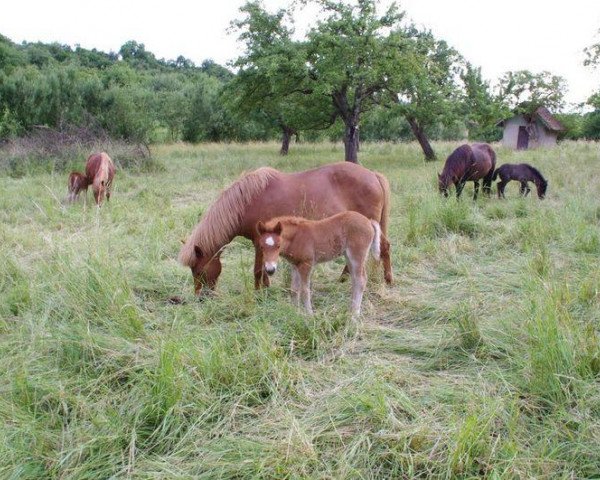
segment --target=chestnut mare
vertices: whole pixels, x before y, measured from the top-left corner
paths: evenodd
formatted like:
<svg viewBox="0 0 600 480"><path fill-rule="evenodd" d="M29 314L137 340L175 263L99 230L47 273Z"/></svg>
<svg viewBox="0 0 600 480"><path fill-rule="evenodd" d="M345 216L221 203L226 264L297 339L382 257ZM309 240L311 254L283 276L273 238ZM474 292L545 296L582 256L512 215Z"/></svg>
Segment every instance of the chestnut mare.
<svg viewBox="0 0 600 480"><path fill-rule="evenodd" d="M242 236L252 240L255 246L255 262L254 266L255 288L269 285L269 279L263 268L262 254L257 242L256 224L260 221L266 221L277 216L294 215L312 219L321 219L343 211L356 211L380 223L383 234L387 238L390 197L388 180L382 175L350 162L339 162L302 172L286 173L267 167L260 168L243 176L224 191L209 208L181 249L178 259L182 264L191 268L196 294L201 295L203 287L214 288L221 271L220 255L223 248L237 236ZM381 253L386 283L392 283L389 242L382 240Z"/></svg>
<svg viewBox="0 0 600 480"><path fill-rule="evenodd" d="M97 206L102 204L104 197L108 200L110 199L112 183L115 172L115 167L113 161L105 152L92 154L88 157L86 165L86 175L88 184L91 184Z"/></svg>
<svg viewBox="0 0 600 480"><path fill-rule="evenodd" d="M79 172L74 171L70 173L68 181L68 192L67 201L72 202L76 201L81 191L85 191L87 198L87 191L89 184L85 175Z"/></svg>
<svg viewBox="0 0 600 480"><path fill-rule="evenodd" d="M531 191L528 186L528 182L533 182L536 186L538 198L541 199L545 198L548 182L538 170L529 164L523 163L521 164L504 164L494 171L493 178L494 182L499 175L501 180L497 185L499 198L505 198L504 191L507 184L512 180L520 181L520 194L525 197Z"/></svg>
<svg viewBox="0 0 600 480"><path fill-rule="evenodd" d="M489 196L491 192L491 184L496 162L496 157L495 153L489 144L481 143L476 143L472 145L464 144L455 149L446 160L442 173L438 175L438 183L439 191L448 197L448 190L451 184L455 185L457 198L459 198L467 181L474 181L474 195L473 199L476 200L479 192L479 180L483 178L483 190L485 194Z"/></svg>
<svg viewBox="0 0 600 480"><path fill-rule="evenodd" d="M259 237L257 242L263 258L265 272L270 275L275 273L280 254L292 264L292 282L291 289L298 306L302 300L306 310L309 314L313 313L310 288L310 279L312 270L315 264L329 261L344 255L351 275L352 283L352 296L351 307L353 316L359 315L367 278L365 265L370 250L374 258L379 261L382 235L379 223L353 211L346 211L321 220L309 220L299 217L282 216L271 219L267 223L257 222L257 232Z"/></svg>

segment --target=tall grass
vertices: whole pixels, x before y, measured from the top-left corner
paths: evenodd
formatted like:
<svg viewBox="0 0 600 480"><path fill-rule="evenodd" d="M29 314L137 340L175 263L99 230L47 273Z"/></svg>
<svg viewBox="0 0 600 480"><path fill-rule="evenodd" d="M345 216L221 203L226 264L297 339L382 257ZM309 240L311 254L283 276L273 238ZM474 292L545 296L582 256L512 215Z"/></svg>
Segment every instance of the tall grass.
<svg viewBox="0 0 600 480"><path fill-rule="evenodd" d="M361 319L353 320L348 312L349 284L337 282L342 263L319 266L313 278L315 317L304 316L291 303L286 272L266 291L253 291L253 250L249 242L237 238L223 252L223 272L215 295L201 303L193 298L191 274L175 262L179 246L220 190L244 172L267 164L291 172L341 159L343 147L335 144L294 144L288 157L279 157L277 144L157 146L153 155L166 169L144 174L118 170L113 198L99 210L84 201L65 208L66 178L60 173L24 174L23 178L0 177L0 478L592 478L600 476L600 297L599 220L600 156L596 143L563 143L553 150L514 152L498 148L499 162L530 162L549 178L548 199L518 198L518 185L509 185L506 200L481 197L473 203L468 185L460 201L437 195L435 178L442 165L423 162L416 144L368 144L360 147L362 164L387 174L392 188L390 235L396 284L389 288L371 271ZM438 153L443 158L457 145L438 142Z"/></svg>

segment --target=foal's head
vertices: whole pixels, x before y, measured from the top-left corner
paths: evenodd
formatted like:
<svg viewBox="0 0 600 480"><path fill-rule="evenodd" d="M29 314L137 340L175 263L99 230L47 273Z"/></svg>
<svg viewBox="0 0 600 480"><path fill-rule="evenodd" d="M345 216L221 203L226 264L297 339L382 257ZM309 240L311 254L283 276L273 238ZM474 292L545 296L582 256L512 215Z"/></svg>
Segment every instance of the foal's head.
<svg viewBox="0 0 600 480"><path fill-rule="evenodd" d="M281 237L282 227L281 222L277 222L272 228L268 228L263 222L258 222L257 227L257 232L259 236L258 240L258 244L263 256L263 265L265 270L268 275L272 275L276 272L281 246Z"/></svg>
<svg viewBox="0 0 600 480"><path fill-rule="evenodd" d="M535 182L537 190L538 198L540 199L544 199L545 197L548 184L547 180L542 179L536 182Z"/></svg>

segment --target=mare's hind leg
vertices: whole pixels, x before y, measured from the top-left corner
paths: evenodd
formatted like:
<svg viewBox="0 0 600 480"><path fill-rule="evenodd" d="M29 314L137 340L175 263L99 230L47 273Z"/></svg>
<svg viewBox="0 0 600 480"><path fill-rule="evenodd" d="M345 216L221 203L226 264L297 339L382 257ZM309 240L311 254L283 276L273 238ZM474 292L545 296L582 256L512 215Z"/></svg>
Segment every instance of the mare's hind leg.
<svg viewBox="0 0 600 480"><path fill-rule="evenodd" d="M270 281L268 276L264 270L263 259L262 251L258 245L255 245L255 258L254 271L255 285L255 289L260 289L262 285L266 287L270 286Z"/></svg>
<svg viewBox="0 0 600 480"><path fill-rule="evenodd" d="M478 195L480 186L479 181L474 181L474 194L473 199L474 201L477 200Z"/></svg>
<svg viewBox="0 0 600 480"><path fill-rule="evenodd" d="M392 284L393 280L392 265L391 267L390 243L382 233L380 241L380 257L383 264L384 274L384 278L387 284Z"/></svg>

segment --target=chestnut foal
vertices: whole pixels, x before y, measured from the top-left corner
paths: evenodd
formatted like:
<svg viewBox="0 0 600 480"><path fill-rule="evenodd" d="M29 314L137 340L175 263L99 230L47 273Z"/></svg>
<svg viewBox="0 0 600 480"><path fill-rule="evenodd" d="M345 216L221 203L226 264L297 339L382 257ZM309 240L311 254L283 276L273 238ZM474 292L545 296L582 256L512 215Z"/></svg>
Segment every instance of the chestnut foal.
<svg viewBox="0 0 600 480"><path fill-rule="evenodd" d="M76 201L81 191L85 191L86 196L87 198L87 191L89 184L87 177L83 174L79 172L74 171L70 173L68 181L68 192L67 201L72 202Z"/></svg>
<svg viewBox="0 0 600 480"><path fill-rule="evenodd" d="M297 304L302 301L308 314L313 314L310 289L310 275L315 264L332 260L344 254L352 281L352 298L351 307L353 316L359 315L367 278L365 266L369 251L376 260L380 260L382 233L379 223L353 211L346 211L321 220L309 220L299 217L285 216L272 219L265 223L257 222L258 244L264 260L264 269L268 275L274 274L277 268L277 262L280 255L292 264L292 284L291 288Z"/></svg>

